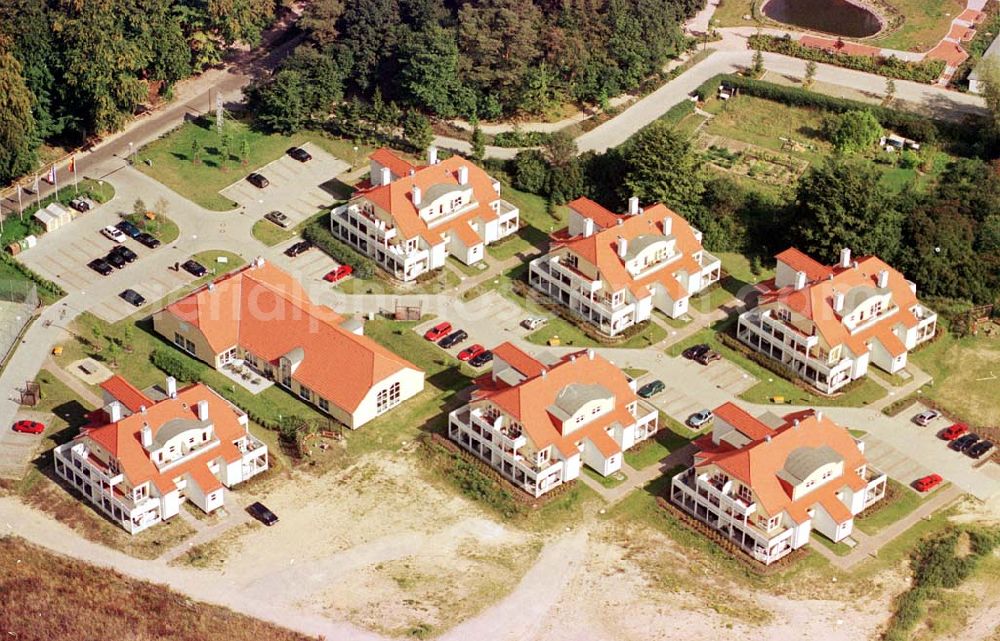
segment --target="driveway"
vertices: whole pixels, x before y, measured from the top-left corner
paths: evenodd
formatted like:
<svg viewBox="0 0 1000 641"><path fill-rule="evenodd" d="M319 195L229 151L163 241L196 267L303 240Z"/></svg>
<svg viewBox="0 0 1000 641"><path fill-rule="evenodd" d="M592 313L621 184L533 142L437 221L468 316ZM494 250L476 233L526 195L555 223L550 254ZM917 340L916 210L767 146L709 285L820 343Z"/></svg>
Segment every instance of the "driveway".
<svg viewBox="0 0 1000 641"><path fill-rule="evenodd" d="M256 171L266 177L270 183L266 188L260 189L252 185L242 177L219 193L238 203L254 221L259 219L269 212L275 210L280 211L288 217L290 226L295 226L338 200L332 191L332 184L336 176L350 169L350 165L309 143L302 146L313 156L312 160L302 163L286 155L262 167Z"/></svg>
<svg viewBox="0 0 1000 641"><path fill-rule="evenodd" d="M11 428L11 424L0 425L0 478L9 479L22 479L42 439L42 435L28 434L14 432ZM52 414L27 410L22 410L17 413L15 420L27 419L42 422L47 425L52 419Z"/></svg>

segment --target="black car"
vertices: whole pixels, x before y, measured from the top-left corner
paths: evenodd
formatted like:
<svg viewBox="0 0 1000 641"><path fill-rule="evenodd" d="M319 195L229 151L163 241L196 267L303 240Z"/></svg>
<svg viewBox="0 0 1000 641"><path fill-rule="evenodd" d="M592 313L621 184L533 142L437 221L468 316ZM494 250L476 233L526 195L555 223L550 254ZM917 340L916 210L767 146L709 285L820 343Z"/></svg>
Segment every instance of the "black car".
<svg viewBox="0 0 1000 641"><path fill-rule="evenodd" d="M90 201L82 198L77 198L70 201L69 206L79 212L83 213L90 210L92 206L91 205Z"/></svg>
<svg viewBox="0 0 1000 641"><path fill-rule="evenodd" d="M136 253L124 245L116 245L111 251L110 253L121 257L127 263L133 263L138 257Z"/></svg>
<svg viewBox="0 0 1000 641"><path fill-rule="evenodd" d="M117 269L123 269L126 265L126 261L124 257L119 254L115 252L110 252L103 260Z"/></svg>
<svg viewBox="0 0 1000 641"><path fill-rule="evenodd" d="M682 352L683 357L689 359L693 360L710 349L708 345L704 344L700 344L693 346L686 349Z"/></svg>
<svg viewBox="0 0 1000 641"><path fill-rule="evenodd" d="M160 241L150 234L145 232L143 232L135 237L135 240L141 244L151 249L154 249L161 245Z"/></svg>
<svg viewBox="0 0 1000 641"><path fill-rule="evenodd" d="M255 502L246 508L249 514L266 525L270 526L278 522L278 517L270 510L260 502Z"/></svg>
<svg viewBox="0 0 1000 641"><path fill-rule="evenodd" d="M134 306L139 307L146 303L146 299L133 289L127 289L119 294L120 297Z"/></svg>
<svg viewBox="0 0 1000 641"><path fill-rule="evenodd" d="M303 253L312 247L312 243L308 241L304 240L292 245L285 250L284 254L289 257L295 257Z"/></svg>
<svg viewBox="0 0 1000 641"><path fill-rule="evenodd" d="M192 259L182 263L181 268L196 277L202 277L207 273L207 269L203 265Z"/></svg>
<svg viewBox="0 0 1000 641"><path fill-rule="evenodd" d="M98 258L89 262L87 266L97 272L104 276L107 276L114 272L114 268L102 258Z"/></svg>
<svg viewBox="0 0 1000 641"><path fill-rule="evenodd" d="M134 239L138 238L143 232L135 225L129 221L123 220L116 224L116 228L122 232L127 236Z"/></svg>
<svg viewBox="0 0 1000 641"><path fill-rule="evenodd" d="M269 185L269 181L262 175L258 173L254 172L249 174L246 178L246 180L256 187L263 189Z"/></svg>
<svg viewBox="0 0 1000 641"><path fill-rule="evenodd" d="M312 156L305 150L299 147L294 147L287 150L288 155L300 162L307 162L312 159Z"/></svg>
<svg viewBox="0 0 1000 641"><path fill-rule="evenodd" d="M949 445L955 451L963 452L967 450L977 443L980 437L976 434L972 433L968 433L952 441Z"/></svg>
<svg viewBox="0 0 1000 641"><path fill-rule="evenodd" d="M485 365L493 360L493 354L491 350L487 350L472 358L469 362L470 365L477 368Z"/></svg>
<svg viewBox="0 0 1000 641"><path fill-rule="evenodd" d="M969 448L966 452L969 456L976 459L980 458L994 447L994 442L987 440L982 440Z"/></svg>
<svg viewBox="0 0 1000 641"><path fill-rule="evenodd" d="M438 342L438 345L445 349L450 348L467 339L468 335L466 331L459 329L447 335Z"/></svg>

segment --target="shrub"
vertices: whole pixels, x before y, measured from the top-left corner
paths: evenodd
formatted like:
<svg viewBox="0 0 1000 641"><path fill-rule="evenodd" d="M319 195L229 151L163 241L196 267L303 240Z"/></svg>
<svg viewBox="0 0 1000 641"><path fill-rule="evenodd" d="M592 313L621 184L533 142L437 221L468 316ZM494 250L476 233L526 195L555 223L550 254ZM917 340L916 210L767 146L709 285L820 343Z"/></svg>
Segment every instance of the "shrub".
<svg viewBox="0 0 1000 641"><path fill-rule="evenodd" d="M377 270L376 264L369 258L363 255L345 243L335 238L327 225L327 216L323 216L307 225L303 232L303 237L311 242L339 263L351 265L354 276L365 280L373 278Z"/></svg>
<svg viewBox="0 0 1000 641"><path fill-rule="evenodd" d="M684 117L694 112L695 108L695 103L690 100L684 100L670 108L661 118L662 119L673 124L680 122Z"/></svg>
<svg viewBox="0 0 1000 641"><path fill-rule="evenodd" d="M194 360L166 347L156 347L150 356L152 364L169 375L182 382L195 382L200 381L204 366Z"/></svg>
<svg viewBox="0 0 1000 641"><path fill-rule="evenodd" d="M54 282L44 278L15 259L5 252L0 252L0 259L4 263L10 266L28 280L34 283L37 287L56 299L61 298L66 295L66 291Z"/></svg>
<svg viewBox="0 0 1000 641"><path fill-rule="evenodd" d="M904 61L892 56L888 57L834 53L821 49L805 46L794 40L757 33L749 38L749 47L760 50L775 52L803 59L826 63L865 72L874 73L888 77L926 83L933 83L940 77L945 68L945 62L941 60L926 60L919 62Z"/></svg>
<svg viewBox="0 0 1000 641"><path fill-rule="evenodd" d="M547 132L532 131L526 132L516 129L512 131L498 133L494 136L493 145L499 147L515 148L520 147L535 147L543 145L550 140L552 134Z"/></svg>

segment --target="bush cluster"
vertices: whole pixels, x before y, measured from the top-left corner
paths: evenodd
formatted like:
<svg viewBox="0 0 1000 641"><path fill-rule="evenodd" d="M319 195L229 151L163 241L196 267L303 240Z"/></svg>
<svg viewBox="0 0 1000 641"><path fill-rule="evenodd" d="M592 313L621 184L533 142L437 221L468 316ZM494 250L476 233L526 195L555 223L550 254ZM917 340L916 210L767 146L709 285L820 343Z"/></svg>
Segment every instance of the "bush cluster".
<svg viewBox="0 0 1000 641"><path fill-rule="evenodd" d="M175 350L165 347L156 347L150 355L150 360L154 366L181 382L197 382L201 381L202 365L182 355Z"/></svg>
<svg viewBox="0 0 1000 641"><path fill-rule="evenodd" d="M550 140L552 134L547 132L533 131L524 132L516 129L511 131L497 133L494 137L493 142L493 146L510 148L531 147L541 146Z"/></svg>
<svg viewBox="0 0 1000 641"><path fill-rule="evenodd" d="M334 237L327 224L327 218L324 216L306 226L303 232L303 237L311 242L339 263L350 265L353 269L353 275L358 278L365 279L372 279L377 272L377 266L371 259L361 254L343 242Z"/></svg>
<svg viewBox="0 0 1000 641"><path fill-rule="evenodd" d="M888 57L835 53L813 47L806 46L788 37L781 37L762 34L755 34L749 38L749 47L756 49L779 53L803 59L816 61L888 77L925 83L933 83L942 75L946 63L941 60L926 60L919 62L904 61L894 56Z"/></svg>

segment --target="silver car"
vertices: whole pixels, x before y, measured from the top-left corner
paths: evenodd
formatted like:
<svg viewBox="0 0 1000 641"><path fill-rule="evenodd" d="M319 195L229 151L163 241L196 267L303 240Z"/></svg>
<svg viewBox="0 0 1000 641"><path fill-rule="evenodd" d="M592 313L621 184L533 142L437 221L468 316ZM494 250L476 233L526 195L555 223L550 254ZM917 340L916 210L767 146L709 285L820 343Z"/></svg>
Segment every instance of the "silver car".
<svg viewBox="0 0 1000 641"><path fill-rule="evenodd" d="M714 419L714 415L712 411L707 409L704 409L691 415L687 421L688 425L693 428L698 429L710 423Z"/></svg>
<svg viewBox="0 0 1000 641"><path fill-rule="evenodd" d="M915 423L921 426L926 426L941 416L941 412L931 409L919 413L912 419Z"/></svg>

